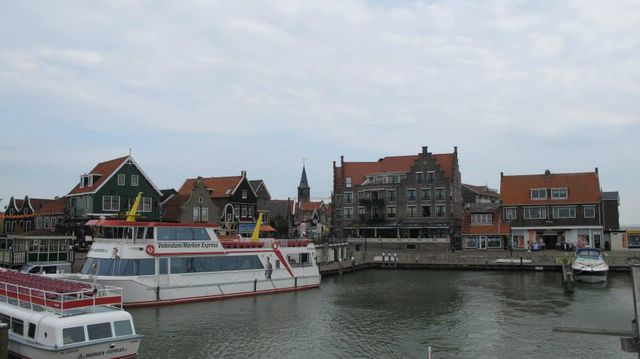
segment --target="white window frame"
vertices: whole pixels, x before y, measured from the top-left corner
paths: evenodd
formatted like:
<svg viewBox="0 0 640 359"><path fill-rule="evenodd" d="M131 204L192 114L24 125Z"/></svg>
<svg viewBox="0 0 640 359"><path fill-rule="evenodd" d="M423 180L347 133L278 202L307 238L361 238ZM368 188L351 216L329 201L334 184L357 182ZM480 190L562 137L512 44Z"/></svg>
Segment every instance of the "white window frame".
<svg viewBox="0 0 640 359"><path fill-rule="evenodd" d="M245 205L244 204L241 208L241 216L242 218L246 218L247 216L247 206Z"/></svg>
<svg viewBox="0 0 640 359"><path fill-rule="evenodd" d="M141 206L139 210L141 212L147 212L147 213L152 211L152 206L153 202L152 198L148 197L142 197L141 200Z"/></svg>
<svg viewBox="0 0 640 359"><path fill-rule="evenodd" d="M120 209L120 196L103 195L102 202L102 210L105 211L119 211ZM113 205L117 203L117 207Z"/></svg>
<svg viewBox="0 0 640 359"><path fill-rule="evenodd" d="M562 188L551 188L551 199L557 200L558 199L568 199L568 188L564 187L560 187ZM559 196L555 195L554 197L554 190L557 194L557 191L564 191L564 196Z"/></svg>
<svg viewBox="0 0 640 359"><path fill-rule="evenodd" d="M443 218L446 217L447 213L446 205L444 204L436 204L435 209L435 216L439 218ZM438 210L439 208L443 208L443 212L441 213L444 215L439 215L440 212Z"/></svg>
<svg viewBox="0 0 640 359"><path fill-rule="evenodd" d="M421 171L417 171L419 172L415 172L416 178L416 183L421 184L424 180L423 172Z"/></svg>
<svg viewBox="0 0 640 359"><path fill-rule="evenodd" d="M504 211L505 220L513 220L517 219L517 208L515 207L506 207L505 206ZM512 216L508 215L511 213L509 212L512 212Z"/></svg>
<svg viewBox="0 0 640 359"><path fill-rule="evenodd" d="M391 202L395 202L397 197L396 196L396 190L394 189L390 189L392 190L386 190L387 197L387 201ZM392 193L393 194L393 198L391 198L390 194Z"/></svg>
<svg viewBox="0 0 640 359"><path fill-rule="evenodd" d="M413 204L409 205L407 205L407 217L416 217L417 215L417 205Z"/></svg>
<svg viewBox="0 0 640 359"><path fill-rule="evenodd" d="M397 216L397 210L395 205L391 205L393 206L387 206L386 211L386 217L389 218L396 218Z"/></svg>
<svg viewBox="0 0 640 359"><path fill-rule="evenodd" d="M193 207L192 216L193 222L199 222L201 221L200 212L200 207Z"/></svg>
<svg viewBox="0 0 640 359"><path fill-rule="evenodd" d="M39 216L37 217L36 218L36 229L42 229L43 223L43 218Z"/></svg>
<svg viewBox="0 0 640 359"><path fill-rule="evenodd" d="M126 184L126 175L124 174L118 174L117 177L117 185L120 186L125 186Z"/></svg>
<svg viewBox="0 0 640 359"><path fill-rule="evenodd" d="M254 207L252 206L248 206L247 211L248 209L248 217L250 218L254 218Z"/></svg>
<svg viewBox="0 0 640 359"><path fill-rule="evenodd" d="M353 217L353 207L344 207L344 212L343 212L345 220L346 219L352 219Z"/></svg>
<svg viewBox="0 0 640 359"><path fill-rule="evenodd" d="M50 219L49 217L45 217L44 219L44 223L43 228L46 229L50 229Z"/></svg>
<svg viewBox="0 0 640 359"><path fill-rule="evenodd" d="M420 199L426 201L431 201L432 198L431 193L431 188L421 188L420 193ZM427 194L426 196L422 195L426 193Z"/></svg>
<svg viewBox="0 0 640 359"><path fill-rule="evenodd" d="M353 192L344 192L343 197L344 203L347 204L352 204L353 202Z"/></svg>
<svg viewBox="0 0 640 359"><path fill-rule="evenodd" d="M492 214L490 213L475 213L471 214L471 224L476 225L491 225L492 223Z"/></svg>
<svg viewBox="0 0 640 359"><path fill-rule="evenodd" d="M522 218L526 219L547 219L548 216L547 211L547 207L543 206L530 206L522 208L524 213ZM541 209L542 213L541 217L531 217L531 213L529 212L533 209Z"/></svg>
<svg viewBox="0 0 640 359"><path fill-rule="evenodd" d="M407 188L406 191L406 197L407 201L416 201L418 197L417 196L417 192L416 188ZM410 197L410 192L414 193L413 194L413 198Z"/></svg>
<svg viewBox="0 0 640 359"><path fill-rule="evenodd" d="M247 191L248 190L244 189L242 191L242 199L247 199Z"/></svg>
<svg viewBox="0 0 640 359"><path fill-rule="evenodd" d="M535 201L540 200L546 200L547 198L547 189L545 188L533 188L531 189L530 190L530 199ZM544 197L534 197L534 192L537 193L544 193Z"/></svg>
<svg viewBox="0 0 640 359"><path fill-rule="evenodd" d="M345 185L347 188L351 188L352 186L352 178L350 177L346 177L345 184Z"/></svg>
<svg viewBox="0 0 640 359"><path fill-rule="evenodd" d="M426 179L427 183L431 183L429 184L435 183L435 171L428 171L427 173L427 177Z"/></svg>
<svg viewBox="0 0 640 359"><path fill-rule="evenodd" d="M131 175L131 186L137 187L138 185L139 187L139 176L134 174L135 175Z"/></svg>
<svg viewBox="0 0 640 359"><path fill-rule="evenodd" d="M552 215L554 219L559 219L576 218L576 207L574 206L553 206L552 209ZM567 216L561 216L560 214L561 210L566 210L568 209L569 211L569 215Z"/></svg>
<svg viewBox="0 0 640 359"><path fill-rule="evenodd" d="M434 199L438 201L441 201L446 200L447 194L447 192L446 187L436 187L434 190ZM442 198L438 198L437 193L437 192L442 191L443 193L443 194Z"/></svg>
<svg viewBox="0 0 640 359"><path fill-rule="evenodd" d="M594 205L584 205L583 208L583 214L584 218L596 218L596 206ZM587 209L589 208L593 210L593 215L591 216L587 216Z"/></svg>
<svg viewBox="0 0 640 359"><path fill-rule="evenodd" d="M202 207L201 210L201 218L200 218L202 222L208 222L209 217L208 208L206 207Z"/></svg>
<svg viewBox="0 0 640 359"><path fill-rule="evenodd" d="M366 207L363 206L359 206L358 209L358 214L359 216L366 215Z"/></svg>

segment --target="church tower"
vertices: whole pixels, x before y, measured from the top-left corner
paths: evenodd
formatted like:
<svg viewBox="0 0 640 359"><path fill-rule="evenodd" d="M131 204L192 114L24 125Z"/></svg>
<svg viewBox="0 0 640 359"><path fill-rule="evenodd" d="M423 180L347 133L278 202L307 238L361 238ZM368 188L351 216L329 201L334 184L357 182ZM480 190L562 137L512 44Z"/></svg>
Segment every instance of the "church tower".
<svg viewBox="0 0 640 359"><path fill-rule="evenodd" d="M308 184L305 167L303 163L302 177L301 175L301 178L300 183L298 187L298 202L302 203L305 202L310 202L310 188Z"/></svg>

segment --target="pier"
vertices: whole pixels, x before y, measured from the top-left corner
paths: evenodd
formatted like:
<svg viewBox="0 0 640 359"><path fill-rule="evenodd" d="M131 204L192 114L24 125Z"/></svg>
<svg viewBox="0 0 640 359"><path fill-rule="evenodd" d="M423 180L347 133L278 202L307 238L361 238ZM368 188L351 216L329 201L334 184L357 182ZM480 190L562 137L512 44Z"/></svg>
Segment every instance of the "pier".
<svg viewBox="0 0 640 359"><path fill-rule="evenodd" d="M319 261L320 274L325 275L331 275L350 272L356 270L371 268L400 269L432 269L455 270L540 271L551 271L562 272L564 264L568 258L572 257L573 252L550 250L532 252L522 251L496 250L461 250L455 252L440 250L399 250L380 248L374 250L364 251L348 251L346 260L326 262ZM630 272L631 263L640 259L639 252L605 252L605 259L612 272ZM394 260L390 262L390 251ZM570 283L570 276L565 279Z"/></svg>

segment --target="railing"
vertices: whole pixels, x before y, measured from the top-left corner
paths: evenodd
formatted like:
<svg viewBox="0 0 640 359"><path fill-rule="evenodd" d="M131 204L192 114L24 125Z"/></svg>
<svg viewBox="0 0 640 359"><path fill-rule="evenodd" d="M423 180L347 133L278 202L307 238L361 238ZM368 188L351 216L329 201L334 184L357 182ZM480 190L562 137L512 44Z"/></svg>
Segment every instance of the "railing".
<svg viewBox="0 0 640 359"><path fill-rule="evenodd" d="M122 308L122 289L117 287L96 285L85 283L57 280L57 283L46 283L47 277L40 277L40 279L34 279L34 286L30 286L20 285L5 281L0 281L0 301L24 307L25 303L33 311L44 309L61 316L65 316L66 311L79 308L101 306L110 306ZM39 276L32 276L26 275L25 276L35 278ZM26 280L21 278L21 282Z"/></svg>
<svg viewBox="0 0 640 359"><path fill-rule="evenodd" d="M13 266L22 265L26 263L26 251L18 251L0 250L0 263L6 265Z"/></svg>

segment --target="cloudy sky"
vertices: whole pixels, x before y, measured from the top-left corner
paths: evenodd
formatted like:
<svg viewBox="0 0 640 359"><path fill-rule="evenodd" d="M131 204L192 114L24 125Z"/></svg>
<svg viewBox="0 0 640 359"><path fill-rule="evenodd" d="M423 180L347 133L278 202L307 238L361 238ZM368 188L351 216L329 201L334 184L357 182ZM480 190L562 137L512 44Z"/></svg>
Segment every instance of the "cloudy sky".
<svg viewBox="0 0 640 359"><path fill-rule="evenodd" d="M238 175L244 168L251 179L264 178L273 198L295 197L304 157L313 197L329 197L332 186L332 161L372 161L384 156L415 154L426 144L433 153L448 152L458 145L463 182L499 187L500 174L591 171L598 166L603 190L620 190L622 224L640 224L640 106L640 3L620 1L337 1L140 1L77 2L23 1L4 2L0 15L0 196L5 206L10 196L50 197L66 194L96 163L131 153L160 188L179 187L186 177Z"/></svg>

